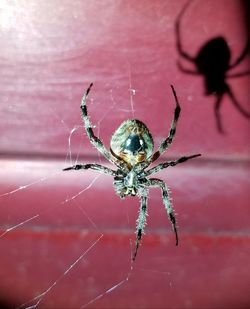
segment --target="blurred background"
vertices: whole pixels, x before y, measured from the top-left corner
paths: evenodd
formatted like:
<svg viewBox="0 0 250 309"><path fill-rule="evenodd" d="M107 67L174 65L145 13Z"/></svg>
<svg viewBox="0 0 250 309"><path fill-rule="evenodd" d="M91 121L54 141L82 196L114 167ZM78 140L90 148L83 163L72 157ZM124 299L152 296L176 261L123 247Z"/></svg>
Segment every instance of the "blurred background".
<svg viewBox="0 0 250 309"><path fill-rule="evenodd" d="M0 155L0 300L1 308L29 307L52 308L250 308L250 264L250 213L249 140L250 118L249 90L250 72L249 43L249 2L240 0L200 1L164 0L116 1L77 1L1 0L0 5ZM201 157L162 171L156 176L166 182L169 187L178 222L180 243L178 247L163 205L160 190L154 189L150 192L148 224L135 263L130 262L134 246L136 222L140 200L131 197L121 200L114 191L112 178L92 171L78 171L62 172L63 168L76 163L99 163L112 167L90 144L83 128L79 106L83 94L90 82L94 83L88 102L88 111L96 132L108 149L111 136L123 120L136 118L144 122L152 133L156 147L168 134L174 111L175 104L170 85L174 84L182 109L176 136L170 148L157 162L162 162L182 156L202 153Z"/></svg>

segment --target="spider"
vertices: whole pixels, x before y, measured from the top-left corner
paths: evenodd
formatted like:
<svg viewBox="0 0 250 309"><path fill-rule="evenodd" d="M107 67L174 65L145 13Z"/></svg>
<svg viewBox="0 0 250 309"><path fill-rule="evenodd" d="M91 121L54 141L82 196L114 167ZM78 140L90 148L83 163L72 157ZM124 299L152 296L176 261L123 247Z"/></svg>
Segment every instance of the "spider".
<svg viewBox="0 0 250 309"><path fill-rule="evenodd" d="M243 109L236 98L230 86L227 82L227 78L235 78L250 74L250 71L241 72L229 74L228 72L237 67L247 56L250 46L250 40L248 40L240 55L231 63L231 52L227 42L224 37L220 36L212 38L201 47L196 56L193 56L184 50L181 39L181 33L180 26L181 20L188 6L190 5L191 1L189 1L184 7L177 18L175 28L176 28L177 48L180 57L192 64L197 68L192 70L184 67L178 62L179 69L184 73L194 75L200 75L204 77L205 91L205 95L213 95L216 99L214 107L217 129L220 133L224 133L221 121L220 112L221 103L224 95L228 95L236 109L246 118L250 118L250 113Z"/></svg>
<svg viewBox="0 0 250 309"><path fill-rule="evenodd" d="M174 166L201 155L197 154L190 156L184 156L176 160L161 163L154 167L147 169L151 163L152 163L162 155L172 142L176 131L176 125L179 118L181 108L180 107L174 87L171 85L172 91L175 99L176 105L174 116L168 137L162 141L157 151L153 153L153 148L154 144L152 136L150 132L144 123L136 119L128 120L124 121L112 136L110 146L110 151L107 150L100 139L94 134L90 120L88 115L86 103L88 95L93 84L92 82L83 96L80 106L82 117L87 135L93 146L109 161L118 168L115 170L96 163L74 165L63 169L64 171L73 170L83 170L92 169L110 176L114 177L114 187L116 192L122 199L128 196L138 196L140 199L140 208L136 226L136 240L134 253L132 259L135 260L142 236L143 235L146 222L148 198L148 189L154 187L161 188L163 202L174 231L176 240L176 245L178 245L178 238L175 215L170 201L168 188L162 180L154 178L147 177L162 170L170 166Z"/></svg>

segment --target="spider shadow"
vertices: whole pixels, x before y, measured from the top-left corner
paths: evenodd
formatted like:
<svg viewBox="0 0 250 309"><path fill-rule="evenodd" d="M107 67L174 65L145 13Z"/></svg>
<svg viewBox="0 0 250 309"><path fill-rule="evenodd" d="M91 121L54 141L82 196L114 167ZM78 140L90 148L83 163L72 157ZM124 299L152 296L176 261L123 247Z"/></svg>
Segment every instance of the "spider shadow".
<svg viewBox="0 0 250 309"><path fill-rule="evenodd" d="M181 21L184 14L192 1L188 1L184 6L177 18L175 24L175 29L177 41L176 47L180 58L190 63L195 67L191 70L186 68L178 60L178 66L181 72L193 75L199 75L204 78L205 96L213 95L215 98L214 110L216 121L217 129L219 133L224 133L221 118L220 107L221 109L222 100L225 95L228 95L232 103L239 112L246 118L250 118L250 111L248 112L243 109L235 96L230 86L227 81L230 78L238 78L250 74L250 69L244 72L230 73L231 70L235 68L245 59L249 52L250 48L250 39L249 37L243 49L238 57L231 63L231 51L225 38L222 36L215 37L209 40L201 46L196 56L192 56L184 50L181 37Z"/></svg>

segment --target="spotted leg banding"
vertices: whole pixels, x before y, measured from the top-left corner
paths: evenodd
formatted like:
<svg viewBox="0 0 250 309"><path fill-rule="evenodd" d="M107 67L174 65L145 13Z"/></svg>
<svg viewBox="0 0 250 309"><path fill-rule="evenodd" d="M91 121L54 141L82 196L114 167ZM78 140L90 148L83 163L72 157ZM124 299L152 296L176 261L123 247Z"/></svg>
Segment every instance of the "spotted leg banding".
<svg viewBox="0 0 250 309"><path fill-rule="evenodd" d="M78 164L70 167L64 168L63 171L74 170L81 170L81 169L85 170L90 169L95 170L102 173L112 176L116 176L116 172L113 170L104 166L97 164Z"/></svg>
<svg viewBox="0 0 250 309"><path fill-rule="evenodd" d="M147 176L151 175L152 174L156 173L170 166L172 167L177 165L177 164L185 162L190 159L200 156L201 156L201 154L197 154L195 155L185 157L187 156L185 156L173 161L169 161L162 163L161 163L154 167L146 171L145 171L144 175Z"/></svg>
<svg viewBox="0 0 250 309"><path fill-rule="evenodd" d="M174 87L171 84L171 88L175 99L176 105L175 111L174 114L174 118L172 122L168 137L164 140L162 142L159 147L159 148L153 155L150 161L150 163L154 162L162 153L166 151L169 146L172 142L176 132L176 125L179 118L180 113L181 109Z"/></svg>
<svg viewBox="0 0 250 309"><path fill-rule="evenodd" d="M95 135L92 128L93 127L90 121L87 110L86 102L93 83L92 82L83 96L81 101L81 105L80 105L82 113L82 117L87 135L90 140L90 141L105 158L112 163L119 167L123 167L126 168L125 164L123 161L116 158L107 150L100 139L96 136Z"/></svg>
<svg viewBox="0 0 250 309"><path fill-rule="evenodd" d="M161 189L162 193L163 202L165 207L170 221L171 221L172 225L176 238L176 247L178 244L178 236L177 232L176 221L173 209L171 204L167 186L166 185L163 181L158 179L153 178L148 180L148 186L151 187L157 187Z"/></svg>
<svg viewBox="0 0 250 309"><path fill-rule="evenodd" d="M136 244L135 251L133 257L133 261L135 260L139 247L142 236L143 232L144 234L144 229L146 224L147 208L147 203L148 199L147 195L147 191L145 191L145 193L141 198L140 200L141 202L138 219L137 218L136 235Z"/></svg>

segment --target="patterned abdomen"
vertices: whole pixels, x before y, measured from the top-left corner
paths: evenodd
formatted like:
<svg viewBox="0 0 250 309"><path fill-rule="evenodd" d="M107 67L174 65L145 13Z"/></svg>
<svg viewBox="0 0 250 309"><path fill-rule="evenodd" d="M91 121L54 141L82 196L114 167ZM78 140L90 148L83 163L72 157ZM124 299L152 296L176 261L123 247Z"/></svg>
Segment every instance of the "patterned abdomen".
<svg viewBox="0 0 250 309"><path fill-rule="evenodd" d="M145 125L139 120L134 119L132 120L128 120L122 123L118 129L116 130L111 139L111 153L116 157L121 159L127 163L131 166L133 166L137 164L145 161L152 155L153 151L153 140L151 135L149 131Z"/></svg>

